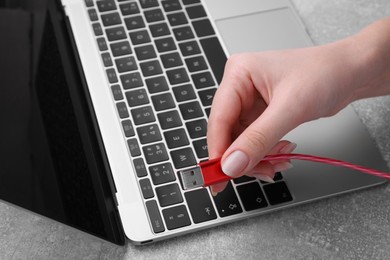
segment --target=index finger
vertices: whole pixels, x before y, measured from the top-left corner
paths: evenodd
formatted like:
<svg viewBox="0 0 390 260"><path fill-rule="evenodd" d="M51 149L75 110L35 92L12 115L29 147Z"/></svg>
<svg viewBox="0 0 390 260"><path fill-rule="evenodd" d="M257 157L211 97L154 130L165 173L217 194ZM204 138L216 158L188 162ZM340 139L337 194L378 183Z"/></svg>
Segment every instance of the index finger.
<svg viewBox="0 0 390 260"><path fill-rule="evenodd" d="M248 84L249 79L243 71L238 71L238 68L234 67L232 68L227 64L223 78L221 83L215 94L211 109L208 125L207 139L209 156L210 159L214 158L221 157L232 142L232 134L241 114L242 108L242 95L239 91L245 89L244 85Z"/></svg>

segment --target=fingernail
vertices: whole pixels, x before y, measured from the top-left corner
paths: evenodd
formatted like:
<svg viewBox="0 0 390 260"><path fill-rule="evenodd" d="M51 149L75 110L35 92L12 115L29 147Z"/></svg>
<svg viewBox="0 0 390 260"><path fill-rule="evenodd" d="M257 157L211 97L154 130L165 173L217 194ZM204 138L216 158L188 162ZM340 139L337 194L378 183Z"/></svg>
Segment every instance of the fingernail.
<svg viewBox="0 0 390 260"><path fill-rule="evenodd" d="M248 157L244 152L240 151L235 151L226 158L222 163L222 171L227 175L234 178L235 177L239 175L246 167L249 162L249 158Z"/></svg>
<svg viewBox="0 0 390 260"><path fill-rule="evenodd" d="M275 172L279 172L287 170L293 167L293 165L291 163L287 162L282 162L275 164L273 167Z"/></svg>
<svg viewBox="0 0 390 260"><path fill-rule="evenodd" d="M296 149L297 145L296 143L289 143L280 150L280 153L290 153Z"/></svg>
<svg viewBox="0 0 390 260"><path fill-rule="evenodd" d="M211 190L211 193L213 197L217 196L218 192L213 192L215 191Z"/></svg>
<svg viewBox="0 0 390 260"><path fill-rule="evenodd" d="M254 177L262 181L270 183L274 183L275 181L270 177L269 176L258 173L254 173L256 174L253 174L253 178Z"/></svg>

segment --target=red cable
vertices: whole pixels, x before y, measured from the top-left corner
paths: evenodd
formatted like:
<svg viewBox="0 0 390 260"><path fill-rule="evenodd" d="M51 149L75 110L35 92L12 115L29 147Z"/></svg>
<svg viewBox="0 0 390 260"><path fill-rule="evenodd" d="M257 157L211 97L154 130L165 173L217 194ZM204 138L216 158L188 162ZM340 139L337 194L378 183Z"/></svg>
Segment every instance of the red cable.
<svg viewBox="0 0 390 260"><path fill-rule="evenodd" d="M301 154L277 154L273 155L268 155L263 158L262 161L285 160L303 160L327 164L332 165L345 167L365 173L384 178L390 179L390 173L387 173L365 167L347 162L339 160L328 158L316 156ZM223 173L221 166L220 158L219 158L199 163L199 168L200 166L204 186L207 186L226 181L230 180L231 178ZM187 172L193 173L193 169L189 169Z"/></svg>
<svg viewBox="0 0 390 260"><path fill-rule="evenodd" d="M390 173L387 173L383 172L373 169L358 165L343 161L334 159L316 156L311 155L299 154L277 154L273 155L270 155L266 156L263 160L267 161L278 160L289 160L294 159L299 160L303 160L322 163L350 168L354 170L380 177L388 179L390 179Z"/></svg>

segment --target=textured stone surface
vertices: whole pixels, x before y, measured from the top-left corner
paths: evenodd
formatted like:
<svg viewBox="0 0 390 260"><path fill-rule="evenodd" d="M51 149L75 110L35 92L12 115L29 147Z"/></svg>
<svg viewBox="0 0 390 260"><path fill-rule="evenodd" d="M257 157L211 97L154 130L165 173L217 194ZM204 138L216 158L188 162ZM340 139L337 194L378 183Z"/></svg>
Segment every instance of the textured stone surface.
<svg viewBox="0 0 390 260"><path fill-rule="evenodd" d="M16 207L0 202L0 259L138 259L186 259L190 258L205 259L375 259L390 259L390 185L378 187L333 198L254 218L143 247L136 247L130 244L120 247L61 224ZM292 0L316 45L337 40L357 32L362 28L373 21L390 14L390 2L386 0ZM354 106L381 150L383 156L390 165L390 96L356 102Z"/></svg>

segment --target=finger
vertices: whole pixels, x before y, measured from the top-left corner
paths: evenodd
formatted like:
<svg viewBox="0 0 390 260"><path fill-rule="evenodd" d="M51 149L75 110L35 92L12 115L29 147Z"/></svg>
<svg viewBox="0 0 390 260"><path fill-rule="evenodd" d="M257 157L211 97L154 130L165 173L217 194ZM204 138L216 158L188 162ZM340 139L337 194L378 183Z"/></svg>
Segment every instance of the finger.
<svg viewBox="0 0 390 260"><path fill-rule="evenodd" d="M276 102L273 102L263 113L260 117L256 120L239 136L237 138L227 150L222 157L222 168L225 173L226 174L233 178L240 176L253 169L265 155L269 153L278 141L288 132L293 129L296 125L293 119L295 115L291 115L291 109L284 108L285 104L272 105Z"/></svg>
<svg viewBox="0 0 390 260"><path fill-rule="evenodd" d="M208 146L209 158L221 157L232 142L232 138L234 131L236 131L241 114L244 107L249 105L242 102L243 98L248 95L253 96L253 94L247 93L255 90L247 74L241 71L238 74L239 68L230 62L229 59L225 69L225 72L221 83L214 97L209 118L207 138Z"/></svg>
<svg viewBox="0 0 390 260"><path fill-rule="evenodd" d="M220 192L221 192L225 189L228 184L228 182L220 182L222 183L217 183L210 186L211 192L213 196L215 196Z"/></svg>
<svg viewBox="0 0 390 260"><path fill-rule="evenodd" d="M270 155L277 154L288 154L294 151L297 146L297 144L286 140L281 140L283 141L279 141L271 150L268 154ZM271 160L270 163L274 165L276 165L283 162L291 163L291 161L289 160ZM277 172L277 170L274 171Z"/></svg>
<svg viewBox="0 0 390 260"><path fill-rule="evenodd" d="M273 177L274 179L275 172L281 171L291 167L288 160L280 160L276 161L262 161L257 164L254 168L252 172L247 175L252 176L263 181L269 182L273 182ZM296 148L296 144L286 140L282 140L275 145L272 149L269 154L286 153L290 153ZM228 182L225 182L216 184L210 186L213 196L216 196L220 192L222 192L227 186Z"/></svg>

